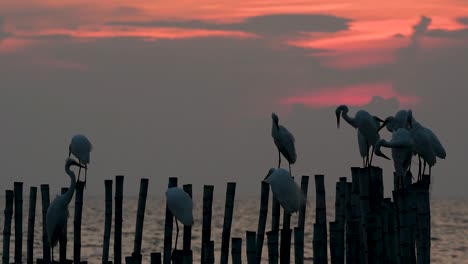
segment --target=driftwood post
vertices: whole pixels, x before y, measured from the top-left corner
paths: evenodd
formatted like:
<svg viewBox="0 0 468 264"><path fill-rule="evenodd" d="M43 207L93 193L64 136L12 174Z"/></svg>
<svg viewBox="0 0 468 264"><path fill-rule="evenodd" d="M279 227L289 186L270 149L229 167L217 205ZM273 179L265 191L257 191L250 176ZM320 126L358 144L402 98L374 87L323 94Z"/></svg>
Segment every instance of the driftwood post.
<svg viewBox="0 0 468 264"><path fill-rule="evenodd" d="M328 263L327 250L327 230L326 209L325 190L324 179L324 175L315 175L316 195L316 217L314 226L313 241L313 264L324 264Z"/></svg>
<svg viewBox="0 0 468 264"><path fill-rule="evenodd" d="M73 259L74 257L74 263L81 263L81 226L82 214L83 198L84 186L84 182L78 181L76 184L75 205L74 222L74 254Z"/></svg>
<svg viewBox="0 0 468 264"><path fill-rule="evenodd" d="M27 248L27 263L30 264L34 263L34 258L33 260L34 252L33 254L34 244L34 227L35 221L36 203L37 191L37 187L30 187L29 208L28 223L28 227Z"/></svg>
<svg viewBox="0 0 468 264"><path fill-rule="evenodd" d="M263 245L265 234L265 230L267 218L268 210L269 194L270 188L269 190L269 185L266 181L262 181L261 186L261 191L259 219L258 224L257 235L257 239L255 244L256 248L256 263L261 263ZM248 245L249 241L247 241Z"/></svg>
<svg viewBox="0 0 468 264"><path fill-rule="evenodd" d="M142 237L144 221L146 203L148 187L148 178L142 178L140 182L140 187L138 203L136 224L135 231L134 249L132 255L132 262L136 264L140 264L142 256L141 255L141 251Z"/></svg>
<svg viewBox="0 0 468 264"><path fill-rule="evenodd" d="M163 264L170 264L171 260L172 249L172 245L173 223L173 216L168 207L166 202L165 226L164 239L163 260ZM177 185L177 181L178 181L176 177L170 177L169 180L168 184L168 188L176 187Z"/></svg>
<svg viewBox="0 0 468 264"><path fill-rule="evenodd" d="M111 180L106 180L104 181L105 187L105 225L103 239L103 245L102 264L108 264L109 252L110 239L111 233L112 211L112 189L113 181Z"/></svg>
<svg viewBox="0 0 468 264"><path fill-rule="evenodd" d="M192 264L193 262L193 253L191 249L192 227L193 226L184 226L183 239L183 262L187 264ZM183 189L192 199L192 185L190 184L187 184L183 185Z"/></svg>
<svg viewBox="0 0 468 264"><path fill-rule="evenodd" d="M247 263L250 264L255 264L257 260L256 255L256 240L255 242L256 236L256 232L252 231L246 231L246 245Z"/></svg>
<svg viewBox="0 0 468 264"><path fill-rule="evenodd" d="M232 256L232 263L235 264L241 264L242 262L242 242L242 238L234 237L233 237L231 242L232 246L231 252Z"/></svg>
<svg viewBox="0 0 468 264"><path fill-rule="evenodd" d="M204 254L208 251L207 250L203 248L209 243L210 243L211 237L211 228L212 210L213 194L214 186L212 185L204 185L203 200L203 212L202 235L202 247L201 258L202 262L205 258Z"/></svg>
<svg viewBox="0 0 468 264"><path fill-rule="evenodd" d="M23 182L14 182L14 204L15 212L14 210L15 226L15 253L14 257L15 263L22 263L22 244L23 234L22 227L23 205Z"/></svg>
<svg viewBox="0 0 468 264"><path fill-rule="evenodd" d="M123 202L123 188L124 176L120 175L115 177L116 186L115 195L115 203L114 232L114 264L121 264L122 258L122 230L123 214L122 210Z"/></svg>
<svg viewBox="0 0 468 264"><path fill-rule="evenodd" d="M221 257L220 264L227 264L229 257L229 248L231 230L233 215L234 201L235 197L236 183L234 182L228 182L227 185L225 204L224 220L223 227L222 235L221 250Z"/></svg>
<svg viewBox="0 0 468 264"><path fill-rule="evenodd" d="M5 264L9 264L10 241L11 231L11 226L13 211L13 206L14 192L11 190L6 190L5 193L5 206L4 217L3 242L3 246L2 263Z"/></svg>
<svg viewBox="0 0 468 264"><path fill-rule="evenodd" d="M65 229L65 236L60 239L59 240L60 245L59 250L59 261L62 263L66 263L67 259L67 224L64 229ZM68 191L68 188L67 187L63 187L61 190L61 194L63 195L64 194Z"/></svg>
<svg viewBox="0 0 468 264"><path fill-rule="evenodd" d="M278 262L279 255L278 248L278 230L273 230L266 233L268 242L268 254L269 264L277 264Z"/></svg>
<svg viewBox="0 0 468 264"><path fill-rule="evenodd" d="M50 250L46 228L46 216L50 201L49 192L49 185L47 184L43 184L39 187L41 187L42 210L42 229L43 251L43 258L42 260L47 263L49 263L51 259Z"/></svg>

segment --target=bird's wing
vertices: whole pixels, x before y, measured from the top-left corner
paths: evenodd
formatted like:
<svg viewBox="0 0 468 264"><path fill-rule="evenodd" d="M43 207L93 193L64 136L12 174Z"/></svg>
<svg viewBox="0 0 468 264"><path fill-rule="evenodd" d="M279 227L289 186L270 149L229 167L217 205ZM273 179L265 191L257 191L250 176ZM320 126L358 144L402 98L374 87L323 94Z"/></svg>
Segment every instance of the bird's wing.
<svg viewBox="0 0 468 264"><path fill-rule="evenodd" d="M362 133L361 133L359 129L357 131L358 142L359 150L361 157L366 157L367 155L368 146L367 143L366 139Z"/></svg>
<svg viewBox="0 0 468 264"><path fill-rule="evenodd" d="M283 126L280 126L279 128L278 143L278 147L280 151L286 158L291 164L294 164L297 158L297 156L295 148L295 139L293 135Z"/></svg>
<svg viewBox="0 0 468 264"><path fill-rule="evenodd" d="M413 146L413 140L409 131L401 128L392 134L392 138L390 142L390 147L393 148L412 148Z"/></svg>
<svg viewBox="0 0 468 264"><path fill-rule="evenodd" d="M446 155L446 152L444 148L435 134L430 129L426 128L428 134L431 140L431 144L434 151L437 157L444 159L445 159Z"/></svg>
<svg viewBox="0 0 468 264"><path fill-rule="evenodd" d="M77 157L82 163L87 164L89 163L90 159L90 153L92 149L92 144L85 136L79 135L72 137L72 141L70 145L70 149L73 155Z"/></svg>

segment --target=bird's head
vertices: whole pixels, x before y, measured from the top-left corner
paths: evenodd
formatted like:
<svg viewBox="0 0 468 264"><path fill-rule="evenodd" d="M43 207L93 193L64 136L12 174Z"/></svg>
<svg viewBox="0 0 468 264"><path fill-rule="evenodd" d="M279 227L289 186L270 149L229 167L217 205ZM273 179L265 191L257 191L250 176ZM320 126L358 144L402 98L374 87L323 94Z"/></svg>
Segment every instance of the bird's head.
<svg viewBox="0 0 468 264"><path fill-rule="evenodd" d="M273 168L270 168L268 173L264 179L265 182L272 173L273 175L273 172L277 169Z"/></svg>
<svg viewBox="0 0 468 264"><path fill-rule="evenodd" d="M392 160L382 152L381 151L382 142L383 143L386 141L382 139L378 141L377 142L375 146L375 150L374 151L376 155L384 158L388 160Z"/></svg>
<svg viewBox="0 0 468 264"><path fill-rule="evenodd" d="M345 105L341 105L337 107L335 111L336 116L337 120L337 126L339 129L340 125L340 116L342 113L347 114L349 110L349 108Z"/></svg>
<svg viewBox="0 0 468 264"><path fill-rule="evenodd" d="M277 117L276 113L273 112L272 115L272 119L274 123L278 124L279 120L278 115Z"/></svg>
<svg viewBox="0 0 468 264"><path fill-rule="evenodd" d="M385 119L379 128L379 132L383 127L386 127L388 131L392 133L395 132L395 118L392 116L390 116Z"/></svg>

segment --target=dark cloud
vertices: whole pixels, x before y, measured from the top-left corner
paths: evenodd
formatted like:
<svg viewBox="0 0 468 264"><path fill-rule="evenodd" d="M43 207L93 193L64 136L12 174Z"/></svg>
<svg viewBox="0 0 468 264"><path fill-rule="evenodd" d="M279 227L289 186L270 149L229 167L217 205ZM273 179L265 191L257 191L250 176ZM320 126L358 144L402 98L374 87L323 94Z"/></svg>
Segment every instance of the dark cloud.
<svg viewBox="0 0 468 264"><path fill-rule="evenodd" d="M148 21L144 22L130 21L115 21L107 23L110 25L135 26L142 27L172 27L193 28L197 28L219 30L237 30L269 35L274 34L284 34L303 31L314 32L332 32L349 29L348 28L349 19L334 16L324 15L286 14L280 14L276 15L271 15L252 17L240 23L226 24L217 24L200 21Z"/></svg>
<svg viewBox="0 0 468 264"><path fill-rule="evenodd" d="M5 26L4 20L1 16L0 19L0 41L7 38L11 36L12 34L6 31Z"/></svg>
<svg viewBox="0 0 468 264"><path fill-rule="evenodd" d="M459 17L458 19L457 17L457 22L465 25L468 25L468 17Z"/></svg>
<svg viewBox="0 0 468 264"><path fill-rule="evenodd" d="M462 38L468 38L468 28L464 28L464 29L453 30L449 30L437 29L431 30L427 32L427 36L435 37L448 38L455 38L453 39Z"/></svg>

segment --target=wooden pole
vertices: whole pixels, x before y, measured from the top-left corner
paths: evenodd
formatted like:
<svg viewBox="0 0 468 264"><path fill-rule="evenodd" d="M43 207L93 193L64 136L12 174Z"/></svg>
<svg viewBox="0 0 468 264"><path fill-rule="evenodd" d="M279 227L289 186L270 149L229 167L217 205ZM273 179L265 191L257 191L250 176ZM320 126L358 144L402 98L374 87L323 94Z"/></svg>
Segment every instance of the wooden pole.
<svg viewBox="0 0 468 264"><path fill-rule="evenodd" d="M121 264L122 258L122 231L123 213L122 209L123 205L123 190L124 176L120 175L115 177L116 186L115 195L115 203L114 232L114 264Z"/></svg>
<svg viewBox="0 0 468 264"><path fill-rule="evenodd" d="M330 250L330 254L331 264L339 264L339 251L338 246L339 248L338 241L339 223L335 221L336 222L329 222L330 242L329 246Z"/></svg>
<svg viewBox="0 0 468 264"><path fill-rule="evenodd" d="M367 169L370 174L369 181L369 209L372 211L378 210L382 205L383 203L383 189L384 191L383 185L383 181L382 170L381 168L372 166L373 167L367 168Z"/></svg>
<svg viewBox="0 0 468 264"><path fill-rule="evenodd" d="M14 257L15 263L22 263L22 244L23 234L22 227L23 205L23 182L14 182L14 204L15 212L14 210L15 226L15 253Z"/></svg>
<svg viewBox="0 0 468 264"><path fill-rule="evenodd" d="M204 254L208 251L204 249L204 246L209 243L210 243L211 237L211 228L212 210L213 194L214 186L212 185L204 185L203 200L203 212L202 235L202 252L201 260L205 259Z"/></svg>
<svg viewBox="0 0 468 264"><path fill-rule="evenodd" d="M205 244L204 248L205 252L203 255L204 255L204 259L203 263L208 264L212 264L215 262L214 253L214 241L211 240L206 243Z"/></svg>
<svg viewBox="0 0 468 264"><path fill-rule="evenodd" d="M67 231L67 225L64 227L65 231L65 236L61 238L59 238L60 247L59 248L59 261L62 263L66 263L67 257ZM61 190L61 194L63 195L64 194L68 191L68 188L67 187L63 187Z"/></svg>
<svg viewBox="0 0 468 264"><path fill-rule="evenodd" d="M192 264L193 262L193 253L191 249L192 230L192 226L184 226L183 241L183 259L184 263L188 264ZM187 184L183 185L183 189L192 199L192 185L190 184Z"/></svg>
<svg viewBox="0 0 468 264"><path fill-rule="evenodd" d="M49 192L49 185L47 184L43 184L39 187L41 187L42 210L42 228L43 250L43 261L47 263L49 263L51 259L50 250L50 244L49 246L46 224L46 220L47 210L49 206L50 201Z"/></svg>
<svg viewBox="0 0 468 264"><path fill-rule="evenodd" d="M431 232L431 226L430 203L429 189L430 183L430 175L423 175L422 180L420 184L417 199L417 211L419 236L418 259L418 264L426 264L430 263Z"/></svg>
<svg viewBox="0 0 468 264"><path fill-rule="evenodd" d="M34 263L34 259L33 258L34 254L33 249L34 251L34 231L35 217L36 205L37 187L30 187L29 207L28 224L28 228L27 249L27 263L30 264Z"/></svg>
<svg viewBox="0 0 468 264"><path fill-rule="evenodd" d="M266 224L268 212L269 192L270 191L268 182L262 181L261 186L261 192L259 217L257 233L257 239L255 244L256 246L256 263L260 264L262 256L263 243L264 241ZM247 245L249 241L247 239Z"/></svg>
<svg viewBox="0 0 468 264"><path fill-rule="evenodd" d="M242 255L241 251L242 247L242 238L234 237L233 237L231 242L232 246L231 252L232 256L232 263L235 264L241 264L242 262Z"/></svg>
<svg viewBox="0 0 468 264"><path fill-rule="evenodd" d="M303 264L304 262L304 233L303 228L299 227L295 227L294 230L294 236L295 260L295 264Z"/></svg>
<svg viewBox="0 0 468 264"><path fill-rule="evenodd" d="M280 263L283 264L288 264L290 263L290 259L291 239L292 231L290 227L290 224L291 214L287 213L283 210L283 227L281 230L280 251Z"/></svg>
<svg viewBox="0 0 468 264"><path fill-rule="evenodd" d="M294 231L295 249L295 260L297 261L302 259L303 262L304 254L304 250L303 248L304 244L305 222L306 211L307 203L307 197L309 180L309 176L303 175L301 179L301 189L303 193L305 201L305 203L301 205L299 212L298 223L298 227L302 230L300 231ZM302 246L301 250L297 249L296 244L302 245ZM296 238L296 233L299 237Z"/></svg>
<svg viewBox="0 0 468 264"><path fill-rule="evenodd" d="M152 253L150 254L150 258L151 264L161 264L161 253L159 252L155 252L157 253Z"/></svg>
<svg viewBox="0 0 468 264"><path fill-rule="evenodd" d="M106 180L104 181L105 189L105 225L103 239L103 245L102 264L108 264L109 254L109 249L111 232L112 218L112 189L113 181L111 180Z"/></svg>
<svg viewBox="0 0 468 264"><path fill-rule="evenodd" d="M257 263L256 244L256 240L255 242L256 236L256 232L252 231L246 231L246 243L247 263L249 264L253 264Z"/></svg>
<svg viewBox="0 0 468 264"><path fill-rule="evenodd" d="M366 226L367 214L370 209L369 203L370 181L370 168L361 168L359 175L359 191L360 195L359 199L360 203L360 209L361 229L360 233L361 233L360 239L361 237L360 245L362 249L362 257L361 261L365 264L368 263L367 235L366 231L367 225Z"/></svg>
<svg viewBox="0 0 468 264"><path fill-rule="evenodd" d="M13 208L14 192L11 190L6 190L5 193L5 209L4 213L5 217L4 219L3 240L3 246L2 263L5 264L9 264L10 243L11 229L12 218L13 212Z"/></svg>
<svg viewBox="0 0 468 264"><path fill-rule="evenodd" d="M367 230L366 235L367 233L368 247L368 262L378 264L383 263L383 253L382 255L383 247L382 231L381 227L380 220L377 214L373 213L367 215L366 224L367 222Z"/></svg>
<svg viewBox="0 0 468 264"><path fill-rule="evenodd" d="M172 249L172 245L173 223L173 216L168 207L166 202L165 226L164 239L163 260L163 264L170 264L171 260ZM177 187L177 181L178 181L176 177L170 177L169 180L168 184L168 188Z"/></svg>
<svg viewBox="0 0 468 264"><path fill-rule="evenodd" d="M231 231L232 222L235 196L236 184L235 182L228 182L227 185L225 204L224 220L223 227L222 235L221 250L221 257L220 264L227 264L229 257L229 247Z"/></svg>
<svg viewBox="0 0 468 264"><path fill-rule="evenodd" d="M273 230L266 233L268 242L268 254L269 264L278 264L279 253L278 250L278 230Z"/></svg>
<svg viewBox="0 0 468 264"><path fill-rule="evenodd" d="M281 208L278 200L272 194L272 215L271 230L279 230L280 218L280 212Z"/></svg>
<svg viewBox="0 0 468 264"><path fill-rule="evenodd" d="M82 214L83 198L84 186L84 182L78 181L76 184L75 206L74 221L74 254L73 259L74 257L74 263L81 263L81 228Z"/></svg>
<svg viewBox="0 0 468 264"><path fill-rule="evenodd" d="M411 263L411 232L409 223L408 219L409 203L409 191L405 188L398 191L394 191L394 196L397 203L398 212L399 228L400 254L400 263Z"/></svg>
<svg viewBox="0 0 468 264"><path fill-rule="evenodd" d="M314 226L313 241L313 264L324 264L328 263L327 250L327 231L326 224L327 226L326 213L325 186L324 185L324 175L315 175L316 197L316 217Z"/></svg>
<svg viewBox="0 0 468 264"><path fill-rule="evenodd" d="M132 256L134 263L141 263L141 251L142 237L144 221L146 203L148 187L148 178L142 178L140 182L140 187L138 203L137 214L135 233L134 248Z"/></svg>

